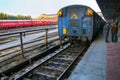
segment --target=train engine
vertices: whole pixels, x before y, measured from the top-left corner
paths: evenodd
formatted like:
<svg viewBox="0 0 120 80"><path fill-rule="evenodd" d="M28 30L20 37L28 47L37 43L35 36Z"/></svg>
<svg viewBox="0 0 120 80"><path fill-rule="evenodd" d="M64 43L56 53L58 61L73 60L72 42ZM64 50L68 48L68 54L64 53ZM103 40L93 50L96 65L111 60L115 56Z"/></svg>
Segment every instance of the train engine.
<svg viewBox="0 0 120 80"><path fill-rule="evenodd" d="M68 6L63 8L59 10L57 14L58 14L58 32L61 39L63 39L67 37L71 38L74 39L72 38L77 38L78 40L85 41L92 41L95 37L96 33L100 30L101 27L102 29L102 25L103 19L89 7L82 5L70 5L72 6Z"/></svg>

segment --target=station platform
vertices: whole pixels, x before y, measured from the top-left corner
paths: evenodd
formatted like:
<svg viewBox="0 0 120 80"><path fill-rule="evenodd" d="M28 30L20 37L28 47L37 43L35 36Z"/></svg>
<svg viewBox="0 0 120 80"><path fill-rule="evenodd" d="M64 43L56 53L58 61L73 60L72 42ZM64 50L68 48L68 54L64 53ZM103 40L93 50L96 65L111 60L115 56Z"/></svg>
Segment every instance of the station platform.
<svg viewBox="0 0 120 80"><path fill-rule="evenodd" d="M120 59L119 61L120 57L120 44L119 42L115 43L109 42L110 43L106 43L103 36L102 35L96 39L91 45L81 60L77 65L76 67L71 74L68 79L69 80L120 80Z"/></svg>

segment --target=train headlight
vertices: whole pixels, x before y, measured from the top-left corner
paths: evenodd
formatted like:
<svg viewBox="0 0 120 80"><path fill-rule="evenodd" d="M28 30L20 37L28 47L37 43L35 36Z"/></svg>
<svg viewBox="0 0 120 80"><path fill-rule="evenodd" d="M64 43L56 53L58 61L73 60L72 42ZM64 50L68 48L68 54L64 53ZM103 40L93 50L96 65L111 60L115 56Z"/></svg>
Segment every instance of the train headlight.
<svg viewBox="0 0 120 80"><path fill-rule="evenodd" d="M90 16L94 15L93 14L93 11L90 9L87 10L87 15Z"/></svg>
<svg viewBox="0 0 120 80"><path fill-rule="evenodd" d="M57 15L60 16L62 16L62 11L60 11L62 10L58 11Z"/></svg>
<svg viewBox="0 0 120 80"><path fill-rule="evenodd" d="M68 33L67 32L66 28L63 28L63 33L64 35Z"/></svg>

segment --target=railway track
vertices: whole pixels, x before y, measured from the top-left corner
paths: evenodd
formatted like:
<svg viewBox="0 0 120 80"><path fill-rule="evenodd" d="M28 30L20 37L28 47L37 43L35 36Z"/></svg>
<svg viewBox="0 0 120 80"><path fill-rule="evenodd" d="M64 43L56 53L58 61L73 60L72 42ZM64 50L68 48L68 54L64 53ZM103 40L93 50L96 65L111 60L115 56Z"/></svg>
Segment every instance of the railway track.
<svg viewBox="0 0 120 80"><path fill-rule="evenodd" d="M51 25L49 26L41 26L33 27L29 27L23 28L25 27L21 28L13 29L4 30L0 30L0 33L6 33L18 31L27 30L39 29L43 27L44 28L52 27L53 26L57 26L55 25ZM15 41L19 36L19 34L13 34L15 35L4 36L0 37L0 42L1 40L0 44L9 43L7 42ZM26 35L37 34L35 33L45 32L43 31L34 31L36 32L31 32L23 34L23 36Z"/></svg>
<svg viewBox="0 0 120 80"><path fill-rule="evenodd" d="M50 55L46 56L43 58L39 60L33 65L28 68L25 69L20 72L15 74L15 75L10 76L9 79L14 80L64 80L62 79L66 78L66 73L68 76L69 69L74 65L76 60L82 55L83 55L84 49L85 51L87 47L85 43L81 43L80 45L72 45L72 47L69 46L71 45L64 46L63 49L60 49L60 48L55 51L54 50L51 54L50 52Z"/></svg>
<svg viewBox="0 0 120 80"><path fill-rule="evenodd" d="M12 46L9 48L5 48L7 49L0 50L0 57L3 57L17 52L21 50L17 48L21 45L15 45L17 46ZM38 41L45 40L45 35L44 35L40 37L31 41L29 41L25 43L24 44L24 48L28 47L28 48L33 47L38 45L39 44L43 44ZM54 37L58 36L57 35L57 33L53 33L48 35L48 39ZM12 48L12 53L11 51ZM29 47L27 46L29 45ZM32 45L32 46L31 47L31 45ZM9 51L10 51L10 52L9 53Z"/></svg>
<svg viewBox="0 0 120 80"><path fill-rule="evenodd" d="M6 29L0 30L0 33L5 33L17 31L26 30L30 30L34 29L45 28L53 26L57 26L55 25L48 25L46 26L40 26L28 27L21 27L9 29Z"/></svg>
<svg viewBox="0 0 120 80"><path fill-rule="evenodd" d="M47 61L40 66L31 73L30 73L22 79L24 80L28 79L35 80L47 80L45 79L50 80L63 80L63 75L64 77L66 73L67 75L67 72L70 68L74 62L83 51L86 47L85 45L80 46L82 47L78 46L70 47L62 52L59 53Z"/></svg>
<svg viewBox="0 0 120 80"><path fill-rule="evenodd" d="M36 61L46 56L60 47L60 44L57 45L52 47L42 52L40 52L36 55L35 55L32 57L21 62L16 65L9 68L5 70L1 70L3 71L0 70L0 80L1 79L5 78L6 76L10 76L14 74L17 74L15 73L21 70L22 70L22 72L26 69L23 69L29 66L34 64L32 63L36 63ZM69 42L63 42L62 45L65 45ZM35 67L35 64L34 65Z"/></svg>

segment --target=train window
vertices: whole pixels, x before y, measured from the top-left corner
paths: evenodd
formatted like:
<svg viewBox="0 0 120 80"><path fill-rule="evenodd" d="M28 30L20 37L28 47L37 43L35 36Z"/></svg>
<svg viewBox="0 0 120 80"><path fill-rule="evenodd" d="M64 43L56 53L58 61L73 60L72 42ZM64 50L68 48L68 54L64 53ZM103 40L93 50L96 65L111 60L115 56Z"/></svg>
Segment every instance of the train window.
<svg viewBox="0 0 120 80"><path fill-rule="evenodd" d="M79 27L80 21L81 20L76 19L78 20L70 20L69 26L72 27Z"/></svg>

